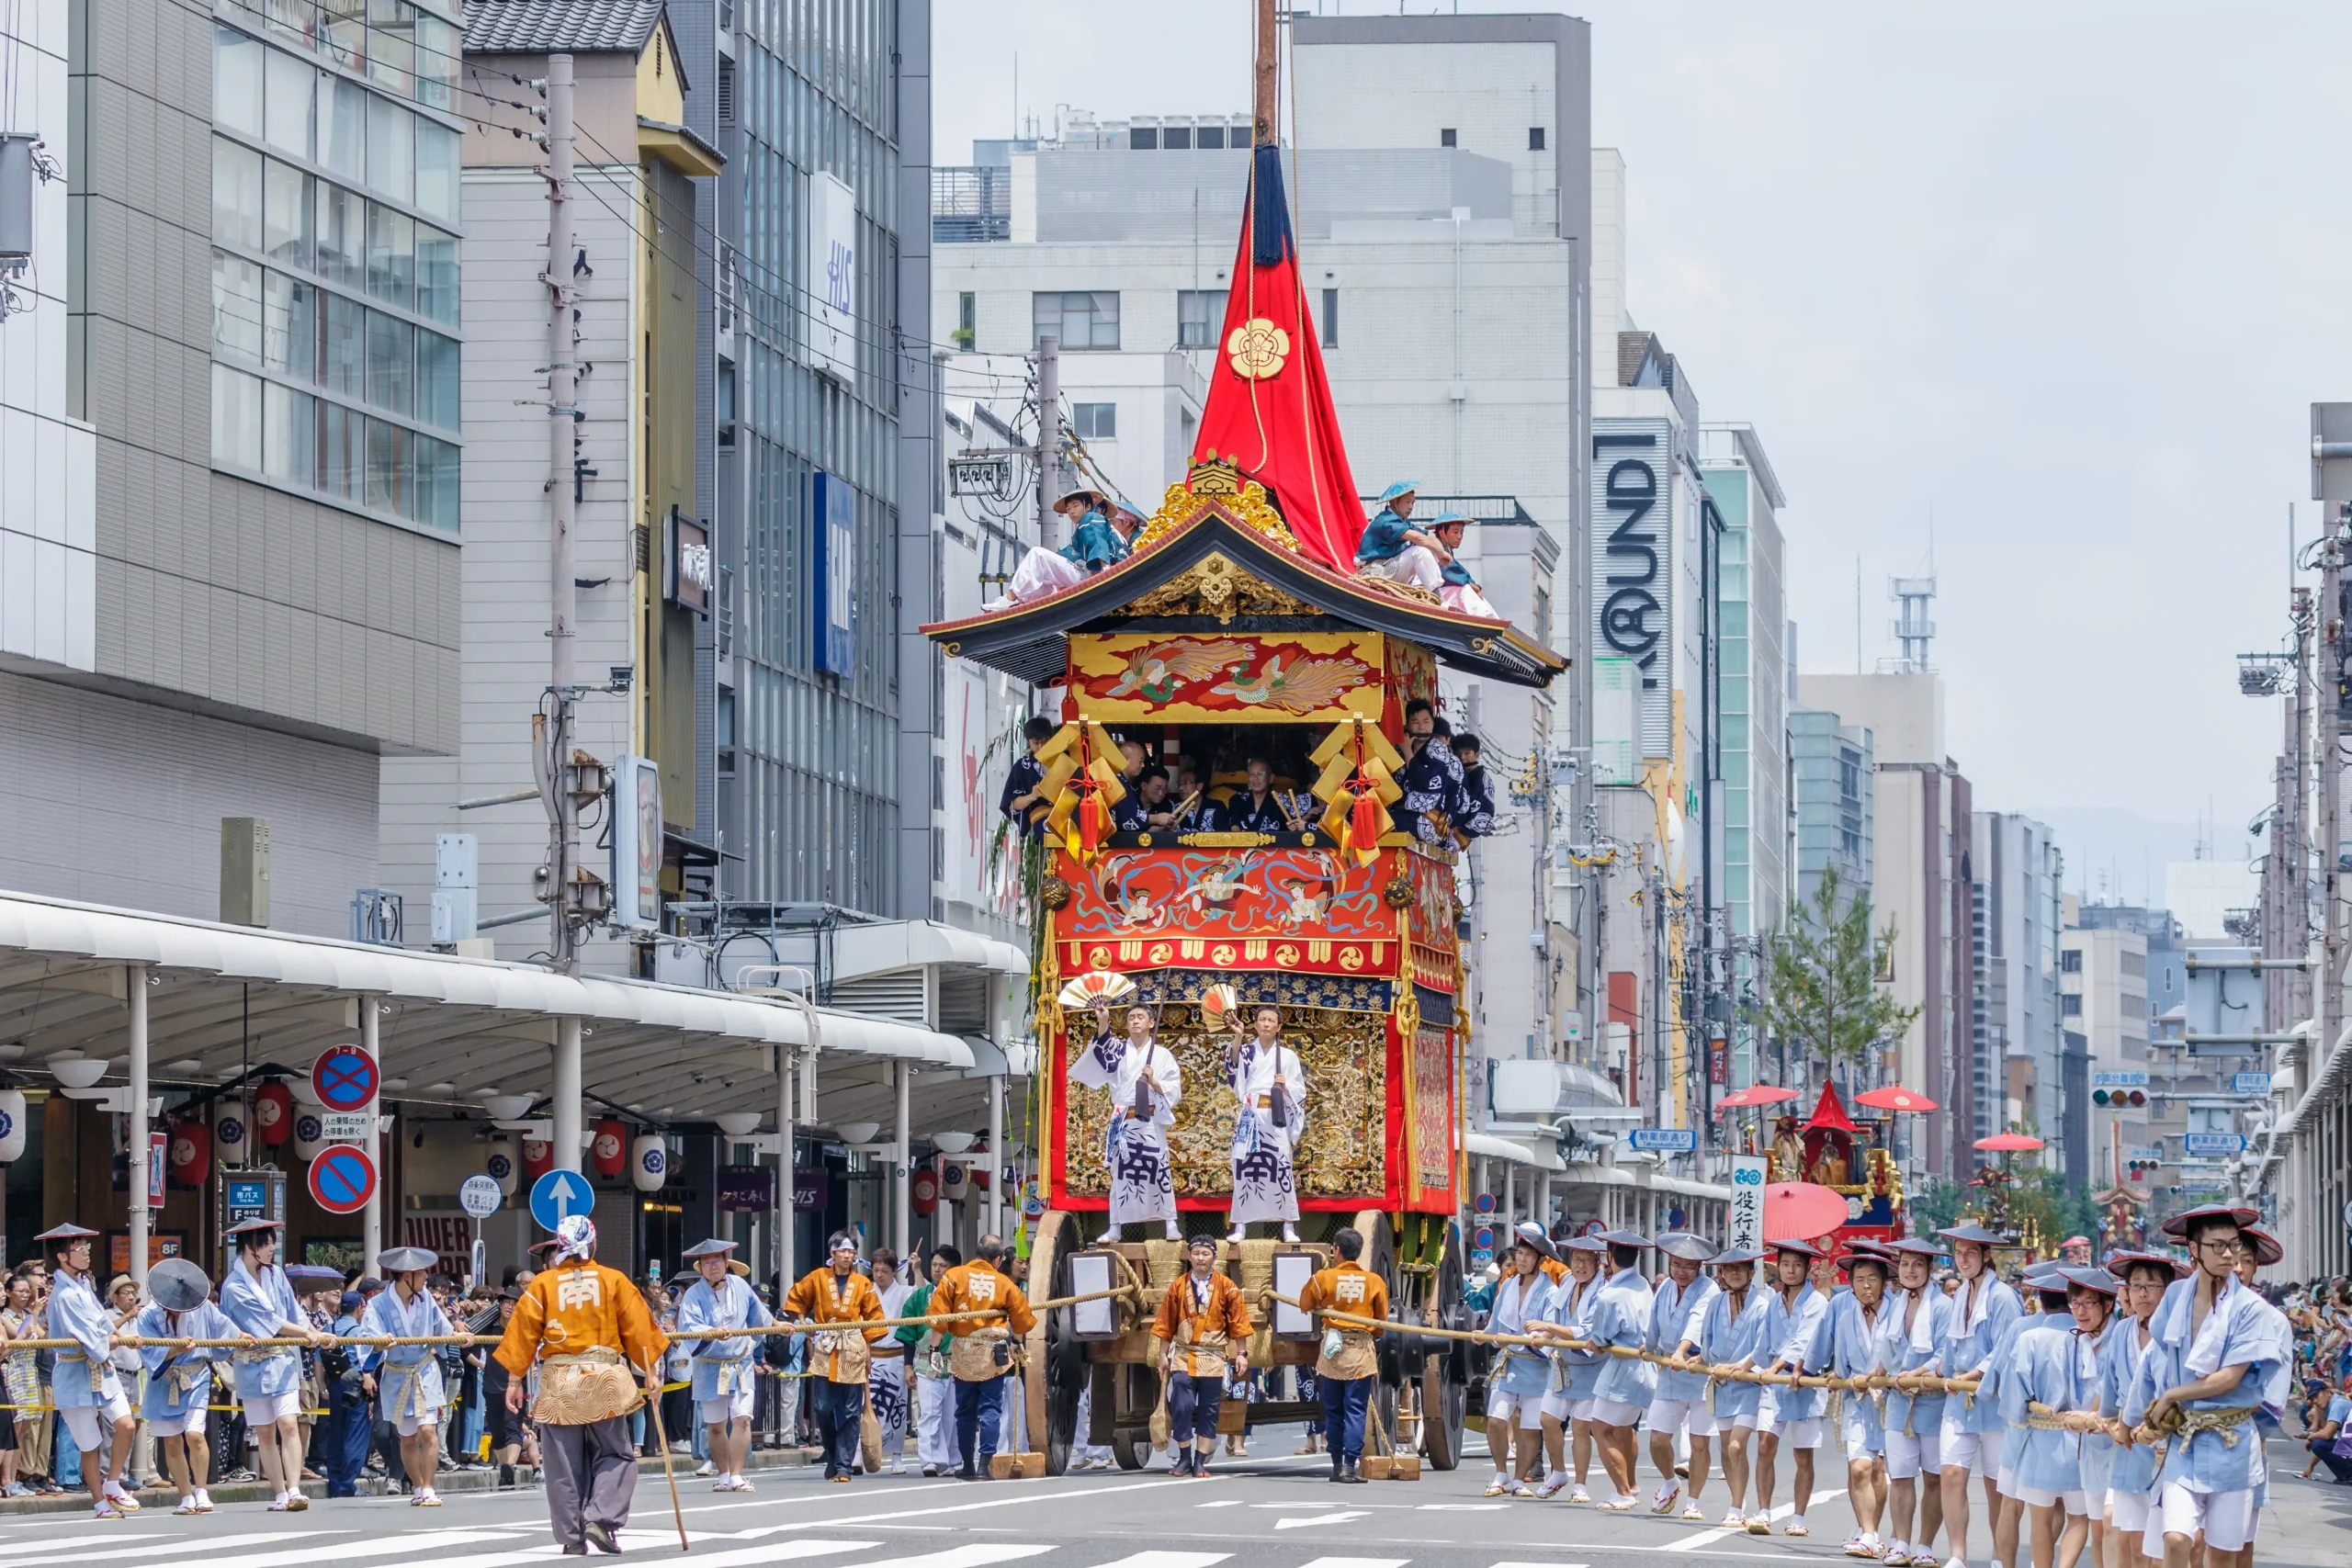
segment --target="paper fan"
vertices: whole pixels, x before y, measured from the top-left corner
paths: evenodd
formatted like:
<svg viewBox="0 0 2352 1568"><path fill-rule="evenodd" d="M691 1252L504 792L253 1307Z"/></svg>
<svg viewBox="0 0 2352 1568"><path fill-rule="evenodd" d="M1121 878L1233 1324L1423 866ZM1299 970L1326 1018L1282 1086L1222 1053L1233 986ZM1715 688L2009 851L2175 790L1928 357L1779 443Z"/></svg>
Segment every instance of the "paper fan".
<svg viewBox="0 0 2352 1568"><path fill-rule="evenodd" d="M1240 1007L1241 1003L1237 988L1228 983L1216 983L1206 987L1202 994L1199 1004L1204 1021L1213 1026L1221 1026L1230 1013Z"/></svg>
<svg viewBox="0 0 2352 1568"><path fill-rule="evenodd" d="M1091 971L1066 983L1057 998L1061 1006L1071 1008L1086 1008L1126 1000L1136 994L1136 983L1125 974L1103 971Z"/></svg>

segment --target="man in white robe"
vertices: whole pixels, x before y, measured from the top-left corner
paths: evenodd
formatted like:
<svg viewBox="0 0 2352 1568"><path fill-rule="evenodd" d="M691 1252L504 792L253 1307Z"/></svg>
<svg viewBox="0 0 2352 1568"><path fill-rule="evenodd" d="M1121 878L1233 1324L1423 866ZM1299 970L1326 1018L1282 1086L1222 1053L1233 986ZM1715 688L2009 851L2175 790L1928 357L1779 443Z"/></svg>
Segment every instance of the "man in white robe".
<svg viewBox="0 0 2352 1568"><path fill-rule="evenodd" d="M1296 1242L1299 1210L1294 1155L1303 1129L1306 1098L1306 1077L1299 1056L1281 1041L1281 1010L1268 1004L1253 1010L1254 1038L1238 1038L1239 1016L1233 1013L1237 1038L1227 1053L1229 1081L1238 1101L1231 1148L1232 1179L1229 1241L1242 1241L1249 1223L1281 1222L1283 1240Z"/></svg>
<svg viewBox="0 0 2352 1568"><path fill-rule="evenodd" d="M1182 1091L1181 1070L1172 1052L1156 1043L1154 1010L1139 1004L1127 1010L1125 1039L1112 1034L1108 1006L1096 1008L1097 1037L1070 1065L1070 1080L1080 1087L1110 1089L1112 1104L1106 1144L1109 1197L1108 1227L1097 1243L1114 1241L1125 1224L1161 1220L1168 1240L1181 1239L1168 1138Z"/></svg>

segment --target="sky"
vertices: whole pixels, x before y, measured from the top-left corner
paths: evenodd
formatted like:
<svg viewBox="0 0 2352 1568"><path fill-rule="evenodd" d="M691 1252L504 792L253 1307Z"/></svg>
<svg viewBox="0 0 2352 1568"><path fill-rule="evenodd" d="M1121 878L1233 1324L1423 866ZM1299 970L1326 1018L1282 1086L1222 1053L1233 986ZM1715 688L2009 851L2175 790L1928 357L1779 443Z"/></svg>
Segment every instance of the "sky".
<svg viewBox="0 0 2352 1568"><path fill-rule="evenodd" d="M1629 310L1679 356L1708 419L1753 423L1788 496L1789 590L1802 669L1852 670L1893 654L1888 578L1935 570L1936 663L1949 686L1947 746L1985 807L2102 823L2100 841L2070 849L2070 888L2096 861L2130 897L2206 821L2215 854L2243 853L2248 819L2268 801L2278 705L2237 694L2235 655L2279 648L2286 634L2290 508L2309 540L2309 402L2352 395L2352 205L2324 197L2343 153L2340 62L2352 58L2352 6L1984 4L1965 8L1625 0L1568 8L1593 24L1593 141L1622 150L1629 170ZM1059 104L1114 117L1247 108L1250 10L1245 0L996 0L935 9L936 161L967 160L971 138L1009 133L1017 53L1020 110L1049 123ZM1325 11L1391 12L1369 0L1322 0Z"/></svg>

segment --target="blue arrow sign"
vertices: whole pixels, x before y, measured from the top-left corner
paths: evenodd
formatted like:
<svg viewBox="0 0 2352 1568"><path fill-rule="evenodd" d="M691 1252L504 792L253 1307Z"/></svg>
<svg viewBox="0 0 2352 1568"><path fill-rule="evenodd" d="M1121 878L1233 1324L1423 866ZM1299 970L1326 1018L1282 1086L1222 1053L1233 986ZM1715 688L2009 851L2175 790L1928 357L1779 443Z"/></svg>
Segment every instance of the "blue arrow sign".
<svg viewBox="0 0 2352 1568"><path fill-rule="evenodd" d="M594 1191L586 1178L576 1172L560 1168L547 1172L533 1184L528 1201L534 1221L544 1230L553 1233L568 1214L591 1214L594 1208Z"/></svg>

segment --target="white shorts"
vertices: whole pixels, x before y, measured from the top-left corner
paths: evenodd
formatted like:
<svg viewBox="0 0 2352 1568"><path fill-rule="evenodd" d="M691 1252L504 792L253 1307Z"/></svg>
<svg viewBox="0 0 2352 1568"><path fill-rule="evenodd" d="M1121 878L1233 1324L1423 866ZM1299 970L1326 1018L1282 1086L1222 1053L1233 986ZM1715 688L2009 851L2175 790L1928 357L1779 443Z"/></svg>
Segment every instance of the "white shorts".
<svg viewBox="0 0 2352 1568"><path fill-rule="evenodd" d="M1714 1436L1718 1430L1716 1418L1703 1399L1654 1401L1648 1408L1647 1420L1653 1435L1670 1435L1679 1428L1686 1428L1689 1436L1695 1438Z"/></svg>
<svg viewBox="0 0 2352 1568"><path fill-rule="evenodd" d="M151 1419L148 1424L151 1434L158 1438L177 1436L200 1437L206 1432L208 1411L206 1405L198 1402L184 1415Z"/></svg>
<svg viewBox="0 0 2352 1568"><path fill-rule="evenodd" d="M2150 1511L2142 1551L2151 1557L2161 1556L2166 1534L2175 1534L2194 1538L2201 1529L2210 1551L2234 1552L2253 1539L2255 1525L2254 1491L2250 1488L2211 1493L2194 1492L2184 1483L2166 1484Z"/></svg>
<svg viewBox="0 0 2352 1568"><path fill-rule="evenodd" d="M1956 1468L1965 1471L1979 1469L1981 1434L1958 1432L1948 1424L1942 1431L1940 1440L1941 1458L1944 1469Z"/></svg>
<svg viewBox="0 0 2352 1568"><path fill-rule="evenodd" d="M1590 1420L1614 1427L1631 1427L1637 1424L1643 1413L1643 1407L1631 1403L1598 1397L1591 1402Z"/></svg>
<svg viewBox="0 0 2352 1568"><path fill-rule="evenodd" d="M1574 1420L1589 1420L1594 1402L1590 1399L1573 1398L1562 1391L1544 1394L1541 1407L1541 1416L1566 1424Z"/></svg>
<svg viewBox="0 0 2352 1568"><path fill-rule="evenodd" d="M2091 1512L2086 1493L2081 1490L2072 1490L2061 1493L2028 1486L2019 1486L2009 1494L2029 1506L2048 1507L2063 1503L2066 1513L2087 1517Z"/></svg>
<svg viewBox="0 0 2352 1568"><path fill-rule="evenodd" d="M751 1379L746 1379L734 1392L711 1400L695 1400L699 1419L707 1426L715 1427L725 1426L731 1419L749 1420L752 1415L757 1387Z"/></svg>
<svg viewBox="0 0 2352 1568"><path fill-rule="evenodd" d="M1886 1432L1884 1450L1888 1475L1891 1480L1913 1480L1923 1472L1933 1475L1939 1474L1942 1466L1941 1430L1915 1436L1890 1429Z"/></svg>
<svg viewBox="0 0 2352 1568"><path fill-rule="evenodd" d="M394 1423L401 1438L413 1437L421 1430L438 1430L442 1414L442 1406L429 1407L421 1414L403 1414L395 1418Z"/></svg>
<svg viewBox="0 0 2352 1568"><path fill-rule="evenodd" d="M1759 1420L1757 1428L1761 1433L1776 1436L1781 1448L1792 1450L1816 1450L1822 1446L1823 1422L1819 1417L1791 1420L1771 1417Z"/></svg>
<svg viewBox="0 0 2352 1568"><path fill-rule="evenodd" d="M282 1418L297 1416L300 1414L300 1397L299 1389L278 1395L249 1395L240 1397L248 1428L254 1428L270 1425Z"/></svg>
<svg viewBox="0 0 2352 1568"><path fill-rule="evenodd" d="M58 1415L64 1423L80 1450L85 1453L96 1451L109 1439L114 1424L131 1418L132 1412L127 1397L119 1391L98 1404L59 1408Z"/></svg>
<svg viewBox="0 0 2352 1568"><path fill-rule="evenodd" d="M1500 1422L1507 1426L1515 1425L1527 1430L1540 1430L1543 1409L1543 1396L1532 1393L1518 1393L1498 1390L1490 1390L1486 1396L1486 1416L1489 1423Z"/></svg>
<svg viewBox="0 0 2352 1568"><path fill-rule="evenodd" d="M2111 1528L2127 1534L2144 1534L2151 1508L2151 1496L2146 1493L2111 1490L2107 1494Z"/></svg>
<svg viewBox="0 0 2352 1568"><path fill-rule="evenodd" d="M1883 1436L1872 1429L1869 1422L1858 1416L1849 1416L1843 1422L1842 1441L1845 1457L1850 1461L1860 1461L1881 1458L1883 1452Z"/></svg>
<svg viewBox="0 0 2352 1568"><path fill-rule="evenodd" d="M1998 1466L1996 1472L1996 1490L2000 1495L2021 1498L2021 1494L2016 1486L2014 1470L2007 1466Z"/></svg>

